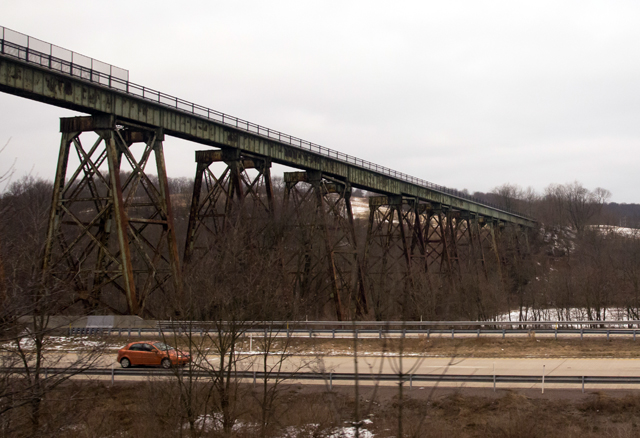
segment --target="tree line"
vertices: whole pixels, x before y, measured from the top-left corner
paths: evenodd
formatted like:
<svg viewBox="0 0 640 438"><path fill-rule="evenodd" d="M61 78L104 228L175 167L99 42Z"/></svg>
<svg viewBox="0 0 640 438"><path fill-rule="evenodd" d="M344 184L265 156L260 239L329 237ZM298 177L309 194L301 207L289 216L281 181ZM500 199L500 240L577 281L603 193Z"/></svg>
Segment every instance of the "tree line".
<svg viewBox="0 0 640 438"><path fill-rule="evenodd" d="M622 220L612 213L617 207L608 208L609 191L599 188L589 190L577 182L551 185L541 194L509 184L497 187L490 193L475 196L521 212L538 220L539 228L530 232L525 245L505 229L497 243L499 258L485 256L482 267L474 257L445 272L413 272L411 281L404 281L402 262L389 273L395 279L378 295L368 295L370 313L363 319L393 320L401 318L430 320L469 319L490 320L517 310L521 318L531 318L548 308L568 317L572 308L585 309L587 319L606 318L605 308L624 308L630 316L639 310L638 240L633 229L622 235L615 227ZM220 312L240 312L249 319L333 319L331 296L320 229L311 225L314 206L311 200L297 213L282 206L274 216L258 215L247 207L237 213L232 225L213 237L202 235L205 249L185 269L184 296L156 293L149 301L150 315L165 318L215 319ZM2 281L0 293L5 304L17 303L42 282L41 261L51 196L51 182L26 176L10 184L0 199L0 273ZM187 177L169 180L178 241L183 245L188 221L192 184ZM355 217L354 226L361 258L367 233L367 217ZM57 303L70 313L82 313L87 311L60 299ZM275 197L281 199L285 183L274 177ZM353 297L346 297L347 315L355 317ZM58 285L61 295L74 296L70 285ZM374 281L373 273L364 266L364 283ZM108 309L89 309L93 312L108 313ZM115 310L121 304L113 297Z"/></svg>
<svg viewBox="0 0 640 438"><path fill-rule="evenodd" d="M540 219L539 228L528 234L528 246L514 245L515 237L506 228L498 242L498 257L488 257L484 269L476 259L460 265L456 272L416 273L410 280L391 283L380 296L371 296L371 313L365 317L387 320L493 320L511 312L514 320L570 319L579 318L598 321L620 317L640 318L640 239L633 231L628 236L606 225L604 213L609 194L603 189L587 190L578 183L551 186L541 195L509 185L496 188L490 195L492 200ZM153 295L149 308L161 318L213 322L213 330L203 337L187 322L180 330L189 334L188 349L201 359L197 369L207 369L210 376L198 382L190 373L180 374L162 390L175 396L173 409L188 426L184 435L201 436L203 429L198 420L203 412L219 413L223 431L230 433L245 399L234 373L245 366L238 352L246 342L245 331L252 321L322 319L331 319L331 301L324 268L313 269L313 263L323 264L316 233L304 228L283 210L272 218L247 217L244 209L235 216L235 222L189 265L184 267L184 288L181 295ZM52 286L44 281L41 262L53 184L48 181L27 176L10 184L0 199L0 253L2 264L0 327L3 370L21 368L27 372L9 371L0 376L0 411L5 431L20 430L31 436L46 435L52 423L50 394L68 381L69 373L46 375L44 368L59 365L78 371L93 366L102 353L100 347L88 348L70 364L59 364L51 349L52 336L61 328L52 322L57 316L79 317L90 312L106 312L101 308L88 309L74 304L73 284ZM263 436L277 419L278 378L274 383L261 382L261 391L253 392ZM253 366L267 373L277 373L290 351L270 330L256 342L261 351L276 351L275 361L261 355ZM175 179L170 182L178 235L185 235L192 187L187 179ZM303 251L302 264L310 278L305 282L291 281L291 272L281 269L288 253ZM367 220L362 218L354 222L358 240L366 235ZM402 434L403 397L400 391L398 431ZM275 180L275 192L283 193L283 182ZM213 350L217 362L207 365ZM407 372L398 364L399 379ZM402 358L402 343L397 347ZM302 210L310 215L311 207Z"/></svg>

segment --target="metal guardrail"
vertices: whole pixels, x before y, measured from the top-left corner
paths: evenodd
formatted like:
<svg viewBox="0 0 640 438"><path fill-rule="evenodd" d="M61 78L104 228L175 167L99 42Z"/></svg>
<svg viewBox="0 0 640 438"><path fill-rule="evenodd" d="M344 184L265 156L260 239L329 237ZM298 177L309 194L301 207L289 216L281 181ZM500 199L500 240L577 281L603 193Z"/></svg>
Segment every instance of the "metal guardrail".
<svg viewBox="0 0 640 438"><path fill-rule="evenodd" d="M593 325L615 327L626 326L630 328L634 326L640 328L640 320L596 320L574 321L563 320L547 321L455 321L254 321L232 322L197 321L171 321L161 320L156 323L158 327L165 329L196 327L215 327L219 325L234 325L240 327L284 328L289 327L336 327L346 329L366 327L390 328L435 327L517 327L526 327L535 328L544 327L593 326Z"/></svg>
<svg viewBox="0 0 640 438"><path fill-rule="evenodd" d="M533 332L538 335L554 335L556 340L558 336L579 335L582 340L586 336L606 336L607 340L613 337L631 336L635 342L640 329L594 329L590 328L570 329L549 328L527 329L433 329L371 329L325 329L303 328L278 328L270 330L271 335L278 337L339 338L366 338L401 337L405 338L416 337L424 337L428 338L432 335L449 336L454 340L456 335L467 337L473 335L478 338L482 335L498 335L504 339L508 336L531 336ZM172 329L153 328L139 329L83 328L68 328L68 336L124 336L131 337L176 335L181 336L203 336L210 333L217 334L217 331L210 328L194 327L187 329L177 327ZM269 328L248 328L242 330L245 336L260 336L267 335Z"/></svg>
<svg viewBox="0 0 640 438"><path fill-rule="evenodd" d="M640 384L640 376L595 376L521 375L475 374L471 375L449 374L404 374L352 373L346 373L284 372L238 371L233 373L233 378L244 379L292 380L323 381L331 386L333 381L344 381L353 382L357 380L361 383L374 382L397 382L402 381L411 384L415 382L454 383L482 383L493 384L500 383L523 384L581 384L584 389L584 384L635 385ZM154 368L105 368L87 369L65 368L41 368L40 372L45 375L68 375L111 376L113 382L116 376L125 377L169 377L179 375L190 375L196 377L207 377L213 374L215 370L205 370L176 368L167 370ZM0 368L1 373L23 373L25 368Z"/></svg>
<svg viewBox="0 0 640 438"><path fill-rule="evenodd" d="M130 82L128 71L50 44L1 26L2 38L0 42L0 54L6 55L88 81L180 111L240 130L302 149L406 182L461 199L529 220L533 219L513 210L484 201L457 190L438 185L422 179L325 147L221 112Z"/></svg>

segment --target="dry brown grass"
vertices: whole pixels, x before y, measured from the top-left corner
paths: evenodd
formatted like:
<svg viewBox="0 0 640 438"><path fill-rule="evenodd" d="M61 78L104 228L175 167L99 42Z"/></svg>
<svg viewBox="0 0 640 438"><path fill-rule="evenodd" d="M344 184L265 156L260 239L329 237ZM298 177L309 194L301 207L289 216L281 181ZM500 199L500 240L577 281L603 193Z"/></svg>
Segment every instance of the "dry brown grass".
<svg viewBox="0 0 640 438"><path fill-rule="evenodd" d="M609 340L603 337L579 339L579 338L561 338L557 340L550 338L523 337L503 339L499 337L463 338L454 339L423 336L419 338L406 338L402 344L405 354L419 354L427 356L487 357L494 358L524 357L629 358L640 358L640 340L634 341L630 338L613 338ZM288 346L288 352L295 354L351 354L353 346L353 339L292 338ZM379 353L383 351L398 352L399 339L359 339L359 352ZM141 339L135 336L130 339L123 337L108 340L114 350L131 341ZM250 351L250 342L248 337L240 343L240 351ZM176 337L179 348L188 349L186 337ZM277 340L274 348L276 352L284 344L285 340ZM253 346L256 350L255 337Z"/></svg>
<svg viewBox="0 0 640 438"><path fill-rule="evenodd" d="M495 358L518 357L543 357L636 358L640 357L640 341L635 342L631 339L613 339L608 341L604 338L595 338L582 340L578 338L572 339L526 338L467 338L455 339L422 337L404 339L403 346L404 354L420 354L428 356L486 357ZM296 339L290 348L292 352L314 352L334 354L350 353L354 341L346 339ZM358 347L361 352L370 352L374 353L384 351L397 352L399 340L395 339L381 340L377 339L361 339Z"/></svg>
<svg viewBox="0 0 640 438"><path fill-rule="evenodd" d="M404 429L407 436L445 438L453 437L470 438L490 437L513 438L571 437L590 438L606 436L611 438L640 436L640 395L598 392L584 395L578 393L558 390L546 399L521 391L475 394L454 389L442 390L432 396L424 391L411 391L404 399ZM85 383L81 386L73 382L51 393L47 405L47 437L125 437L190 436L179 426L184 423L176 407L176 395L169 384L158 382L117 383L114 387L98 382ZM269 429L268 436L283 437L285 430L296 430L299 437L322 437L352 421L355 404L352 387L339 387L330 393L322 386L286 385L283 391L277 414L278 422ZM362 389L360 411L373 422L364 426L378 437L397 436L398 402L397 390L389 387L378 390L376 402L370 405L371 389ZM246 386L242 392L241 409L238 419L246 425L255 424L258 407L251 396L251 386ZM233 432L232 437L258 436L256 427L244 427ZM222 436L220 431L208 431L197 436L210 437ZM18 429L7 436L29 436Z"/></svg>

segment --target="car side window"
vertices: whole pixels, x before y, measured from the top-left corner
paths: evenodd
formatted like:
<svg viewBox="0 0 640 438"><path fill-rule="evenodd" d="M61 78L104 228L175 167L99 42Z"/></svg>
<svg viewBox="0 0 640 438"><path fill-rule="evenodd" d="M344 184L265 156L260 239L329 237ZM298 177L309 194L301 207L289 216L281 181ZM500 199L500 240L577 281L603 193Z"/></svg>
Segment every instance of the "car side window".
<svg viewBox="0 0 640 438"><path fill-rule="evenodd" d="M141 351L142 349L142 345L140 344L134 344L130 346L129 350L132 351Z"/></svg>
<svg viewBox="0 0 640 438"><path fill-rule="evenodd" d="M142 350L148 352L154 352L154 348L149 344L142 344Z"/></svg>

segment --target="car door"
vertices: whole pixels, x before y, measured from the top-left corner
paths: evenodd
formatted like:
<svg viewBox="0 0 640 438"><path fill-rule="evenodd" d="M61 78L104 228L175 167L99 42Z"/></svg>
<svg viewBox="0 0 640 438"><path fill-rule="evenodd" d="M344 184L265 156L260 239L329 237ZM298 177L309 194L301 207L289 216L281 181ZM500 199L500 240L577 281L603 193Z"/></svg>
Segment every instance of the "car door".
<svg viewBox="0 0 640 438"><path fill-rule="evenodd" d="M142 353L142 344L137 343L130 346L126 355L129 359L132 365L141 365L145 363L143 363L144 357L141 353Z"/></svg>
<svg viewBox="0 0 640 438"><path fill-rule="evenodd" d="M154 347L150 344L144 343L146 344L142 344L142 352L141 352L144 356L144 364L154 366L160 365L162 358L159 351Z"/></svg>

